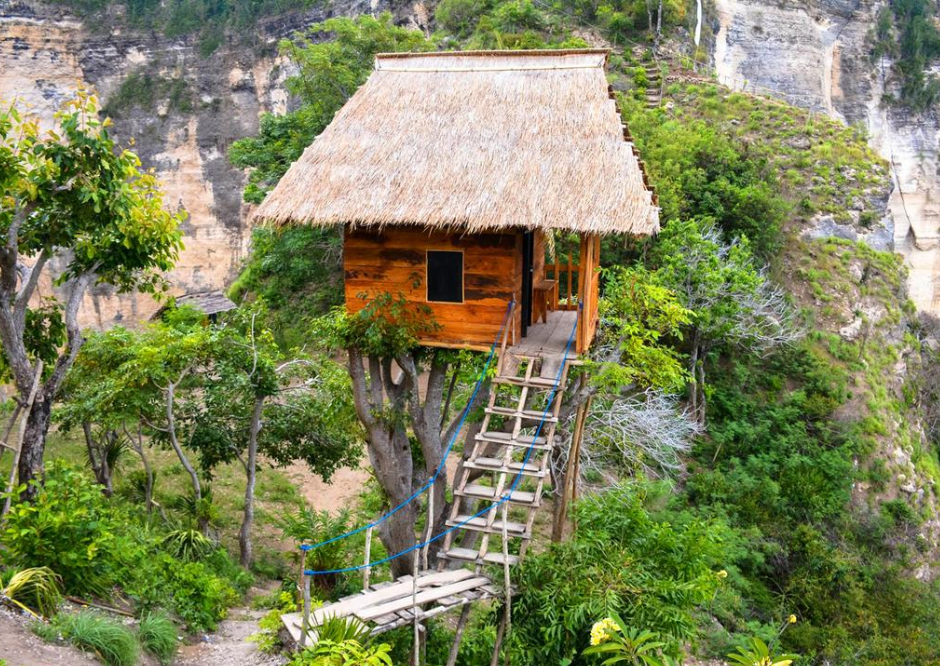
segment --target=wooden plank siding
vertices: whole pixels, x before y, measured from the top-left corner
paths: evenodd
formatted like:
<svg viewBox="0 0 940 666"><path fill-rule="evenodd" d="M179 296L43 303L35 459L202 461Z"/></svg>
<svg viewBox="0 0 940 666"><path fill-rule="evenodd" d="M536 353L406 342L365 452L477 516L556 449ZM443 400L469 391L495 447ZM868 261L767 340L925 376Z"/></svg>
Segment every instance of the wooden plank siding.
<svg viewBox="0 0 940 666"><path fill-rule="evenodd" d="M422 344L488 349L497 337L510 299L521 297L521 233L460 234L407 227L386 228L380 232L369 230L352 231L347 227L344 238L344 266L346 303L349 313L359 312L372 298L381 293L401 294L409 301L428 305L441 328L421 340ZM464 256L464 303L427 302L426 273L428 250L461 251ZM517 333L521 322L517 320L515 328Z"/></svg>

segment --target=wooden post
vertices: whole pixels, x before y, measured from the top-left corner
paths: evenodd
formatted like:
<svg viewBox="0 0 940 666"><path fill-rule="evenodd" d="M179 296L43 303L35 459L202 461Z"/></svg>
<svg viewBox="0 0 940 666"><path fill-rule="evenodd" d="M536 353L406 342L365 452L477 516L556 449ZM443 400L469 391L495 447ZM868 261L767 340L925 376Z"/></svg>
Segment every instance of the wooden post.
<svg viewBox="0 0 940 666"><path fill-rule="evenodd" d="M455 636L447 659L446 666L455 666L463 634L469 617L470 609L470 603L465 603L463 608L455 630Z"/></svg>
<svg viewBox="0 0 940 666"><path fill-rule="evenodd" d="M570 251L568 254L567 273L567 305L566 309L571 309L572 299L573 280L572 259Z"/></svg>
<svg viewBox="0 0 940 666"><path fill-rule="evenodd" d="M310 627L310 620L311 600L310 591L311 577L304 572L303 585L303 611L302 628L300 640L300 646L303 647L306 645L307 637Z"/></svg>
<svg viewBox="0 0 940 666"><path fill-rule="evenodd" d="M420 623L418 617L418 610L416 602L419 554L419 549L415 548L413 558L412 602L414 643L413 650L413 660L412 662L414 666L420 666Z"/></svg>
<svg viewBox="0 0 940 666"><path fill-rule="evenodd" d="M371 569L370 563L371 551L371 544L374 527L370 526L366 531L364 554L363 585L363 589L364 591L368 589L370 585Z"/></svg>
<svg viewBox="0 0 940 666"><path fill-rule="evenodd" d="M576 461L580 452L581 435L586 414L585 402L577 407L574 426L572 432L572 438L565 470L561 495L558 506L554 514L552 537L552 542L559 542L563 540L569 504L573 495L573 488L576 484L575 473Z"/></svg>
<svg viewBox="0 0 940 666"><path fill-rule="evenodd" d="M554 309L559 310L561 274L557 251L556 251L554 265L554 274L555 284L553 291Z"/></svg>
<svg viewBox="0 0 940 666"><path fill-rule="evenodd" d="M428 553L434 526L433 522L434 508L435 483L431 486L428 498L428 507L427 526L425 538L425 543L422 549L422 554L423 570L427 571L429 569L428 562Z"/></svg>
<svg viewBox="0 0 940 666"><path fill-rule="evenodd" d="M574 474L572 482L571 502L576 502L578 497L578 481L580 477L580 450L583 437L583 432L587 417L593 401L593 396L589 396L584 406L584 415L582 419L581 428L577 442L577 454L575 457ZM577 532L577 522L574 517L572 520L572 531Z"/></svg>

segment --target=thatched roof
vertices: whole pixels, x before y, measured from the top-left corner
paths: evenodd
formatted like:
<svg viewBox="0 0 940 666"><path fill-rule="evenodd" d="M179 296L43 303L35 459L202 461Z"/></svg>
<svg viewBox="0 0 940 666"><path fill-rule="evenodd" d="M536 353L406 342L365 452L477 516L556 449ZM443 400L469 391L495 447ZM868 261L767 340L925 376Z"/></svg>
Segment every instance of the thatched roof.
<svg viewBox="0 0 940 666"><path fill-rule="evenodd" d="M382 54L376 58L375 71L292 166L255 213L255 219L278 224L414 225L482 231L510 228L553 228L584 232L648 234L658 231L658 211L622 122L605 76L607 50L560 50L398 54Z"/></svg>
<svg viewBox="0 0 940 666"><path fill-rule="evenodd" d="M202 291L200 292L192 292L179 296L174 299L176 307L188 305L209 316L235 309L239 307L220 291ZM151 322L159 319L167 309L166 305L155 312L151 317Z"/></svg>

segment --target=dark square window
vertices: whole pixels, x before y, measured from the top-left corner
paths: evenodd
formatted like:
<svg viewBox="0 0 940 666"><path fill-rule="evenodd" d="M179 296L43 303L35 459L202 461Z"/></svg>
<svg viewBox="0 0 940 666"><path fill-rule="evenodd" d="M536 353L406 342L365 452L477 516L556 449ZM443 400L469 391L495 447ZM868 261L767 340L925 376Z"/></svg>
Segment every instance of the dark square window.
<svg viewBox="0 0 940 666"><path fill-rule="evenodd" d="M427 253L427 300L431 302L443 302L460 303L464 302L463 271L463 253L454 251L429 251Z"/></svg>

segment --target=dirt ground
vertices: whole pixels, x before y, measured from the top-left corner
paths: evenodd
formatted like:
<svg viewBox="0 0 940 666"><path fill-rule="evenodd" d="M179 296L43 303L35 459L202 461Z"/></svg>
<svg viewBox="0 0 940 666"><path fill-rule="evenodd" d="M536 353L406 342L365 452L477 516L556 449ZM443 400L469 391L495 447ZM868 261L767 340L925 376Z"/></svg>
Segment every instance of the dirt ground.
<svg viewBox="0 0 940 666"><path fill-rule="evenodd" d="M218 631L205 637L204 641L197 644L182 647L173 666L279 666L286 663L286 659L278 655L267 655L260 652L256 644L247 640L249 636L259 631L258 622L265 612L242 609L232 609L227 620L220 623Z"/></svg>
<svg viewBox="0 0 940 666"><path fill-rule="evenodd" d="M286 659L277 655L265 655L259 651L256 644L247 640L250 635L259 632L258 621L264 613L236 607L230 611L229 618L221 623L217 632L204 636L201 642L181 647L173 666L280 666L286 663ZM5 659L8 666L97 666L102 663L93 656L68 645L47 644L36 636L28 629L28 620L0 608L0 659ZM143 654L138 666L156 666L157 661Z"/></svg>
<svg viewBox="0 0 940 666"><path fill-rule="evenodd" d="M99 663L96 659L72 647L47 644L31 633L25 620L9 611L0 608L0 659L5 659L8 666L76 666L84 664L94 665Z"/></svg>

